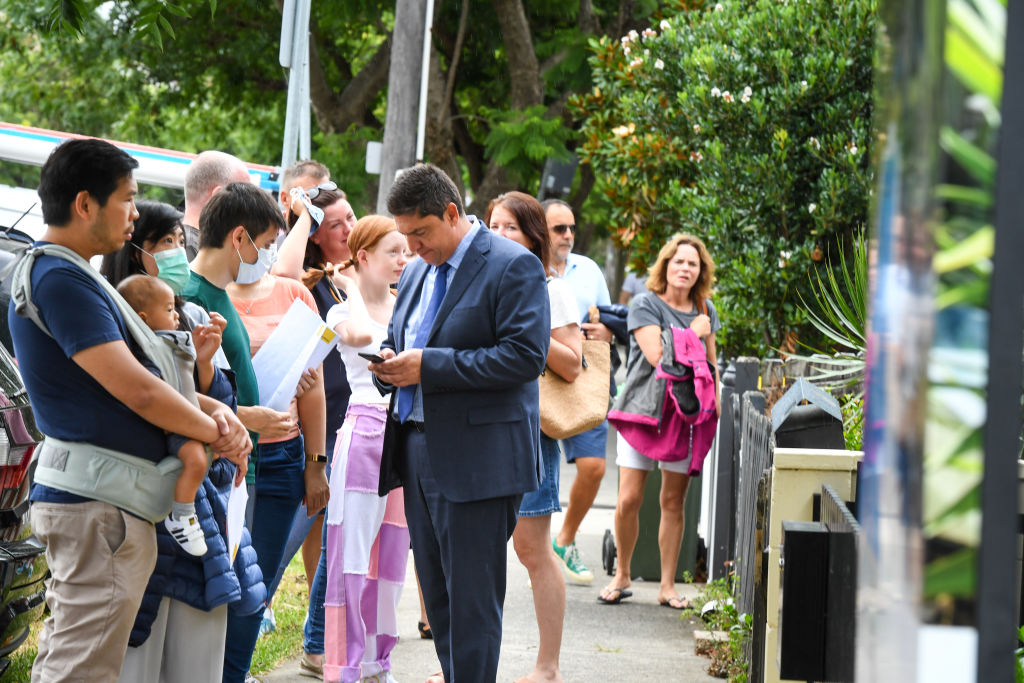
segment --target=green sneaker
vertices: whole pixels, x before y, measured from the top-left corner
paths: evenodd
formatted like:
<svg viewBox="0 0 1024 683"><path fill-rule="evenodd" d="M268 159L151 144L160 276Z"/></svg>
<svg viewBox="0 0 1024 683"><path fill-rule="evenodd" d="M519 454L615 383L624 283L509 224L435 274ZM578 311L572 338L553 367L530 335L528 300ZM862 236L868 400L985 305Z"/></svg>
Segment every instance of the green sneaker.
<svg viewBox="0 0 1024 683"><path fill-rule="evenodd" d="M557 558L562 566L568 579L573 582L579 584L588 585L592 583L594 578L593 574L586 566L581 559L576 544L572 543L566 546L560 546L552 539L552 546Z"/></svg>

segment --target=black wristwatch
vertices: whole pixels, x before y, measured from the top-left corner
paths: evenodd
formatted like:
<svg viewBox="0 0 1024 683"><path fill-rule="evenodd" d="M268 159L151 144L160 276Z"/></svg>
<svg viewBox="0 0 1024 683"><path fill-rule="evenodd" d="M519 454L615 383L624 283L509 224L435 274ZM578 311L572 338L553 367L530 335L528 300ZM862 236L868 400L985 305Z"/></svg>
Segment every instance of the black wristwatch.
<svg viewBox="0 0 1024 683"><path fill-rule="evenodd" d="M328 458L325 454L315 453L306 453L306 462L324 463L328 463Z"/></svg>

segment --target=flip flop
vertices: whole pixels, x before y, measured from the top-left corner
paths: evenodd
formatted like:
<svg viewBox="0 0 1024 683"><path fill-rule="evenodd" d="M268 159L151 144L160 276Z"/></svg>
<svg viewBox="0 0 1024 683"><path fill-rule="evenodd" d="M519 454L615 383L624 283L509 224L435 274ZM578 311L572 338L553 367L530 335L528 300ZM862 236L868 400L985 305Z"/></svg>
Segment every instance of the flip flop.
<svg viewBox="0 0 1024 683"><path fill-rule="evenodd" d="M609 593L608 597L599 594L597 597L598 602L605 604L620 604L622 600L630 597L633 595L630 590L622 588L606 588L605 591Z"/></svg>
<svg viewBox="0 0 1024 683"><path fill-rule="evenodd" d="M688 599L678 596L664 600L659 600L659 604L662 606L677 610L682 610L691 609L694 607Z"/></svg>

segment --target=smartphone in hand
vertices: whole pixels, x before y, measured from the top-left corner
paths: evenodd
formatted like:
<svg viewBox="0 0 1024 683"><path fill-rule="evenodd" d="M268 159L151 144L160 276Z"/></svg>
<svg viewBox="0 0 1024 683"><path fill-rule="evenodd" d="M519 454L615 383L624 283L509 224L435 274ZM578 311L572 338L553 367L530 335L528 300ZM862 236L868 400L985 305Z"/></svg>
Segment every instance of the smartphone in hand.
<svg viewBox="0 0 1024 683"><path fill-rule="evenodd" d="M386 360L377 354L361 352L357 352L357 355L371 362L376 363L381 363Z"/></svg>

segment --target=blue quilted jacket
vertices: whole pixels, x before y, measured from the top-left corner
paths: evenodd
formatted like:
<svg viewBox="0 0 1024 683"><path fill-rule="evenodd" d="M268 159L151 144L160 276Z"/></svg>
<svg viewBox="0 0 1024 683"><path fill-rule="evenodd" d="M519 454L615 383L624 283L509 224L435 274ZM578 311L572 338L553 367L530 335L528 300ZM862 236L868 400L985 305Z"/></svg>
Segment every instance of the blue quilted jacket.
<svg viewBox="0 0 1024 683"><path fill-rule="evenodd" d="M235 475L235 466L225 459L214 460L195 500L197 514L205 535L208 551L201 558L188 555L170 536L161 522L156 525L158 550L158 559L148 584L130 636L130 645L138 647L148 638L162 598L166 596L207 612L222 604L229 604L230 611L239 615L253 614L264 609L267 593L247 528L244 532L233 566L229 559L226 538L227 497Z"/></svg>

